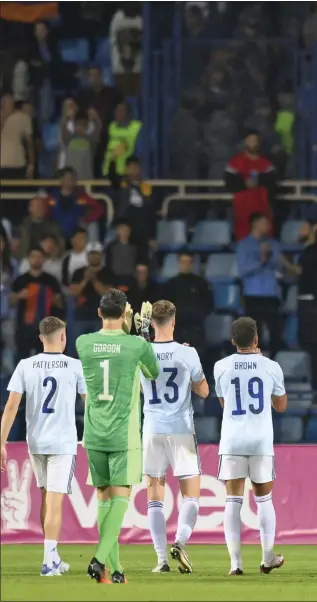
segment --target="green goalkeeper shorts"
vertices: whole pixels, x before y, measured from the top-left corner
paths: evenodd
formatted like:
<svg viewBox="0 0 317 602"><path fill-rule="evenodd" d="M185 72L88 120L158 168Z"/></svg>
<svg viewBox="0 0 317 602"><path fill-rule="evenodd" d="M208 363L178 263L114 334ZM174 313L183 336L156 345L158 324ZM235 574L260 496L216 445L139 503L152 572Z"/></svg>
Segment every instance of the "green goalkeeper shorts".
<svg viewBox="0 0 317 602"><path fill-rule="evenodd" d="M142 479L142 453L141 449L112 452L106 452L88 449L87 450L89 467L89 471L87 479L87 484L97 487L118 486L129 486L140 483Z"/></svg>

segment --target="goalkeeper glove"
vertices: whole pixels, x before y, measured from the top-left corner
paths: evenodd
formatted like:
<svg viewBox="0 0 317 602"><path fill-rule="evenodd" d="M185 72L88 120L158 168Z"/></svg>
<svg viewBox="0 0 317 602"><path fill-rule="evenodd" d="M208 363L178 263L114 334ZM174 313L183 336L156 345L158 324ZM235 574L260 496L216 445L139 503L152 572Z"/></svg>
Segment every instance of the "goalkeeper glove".
<svg viewBox="0 0 317 602"><path fill-rule="evenodd" d="M149 340L149 330L151 321L152 313L152 307L151 303L147 302L143 302L141 309L141 313L135 313L134 320L137 333L140 331L141 336L147 340Z"/></svg>

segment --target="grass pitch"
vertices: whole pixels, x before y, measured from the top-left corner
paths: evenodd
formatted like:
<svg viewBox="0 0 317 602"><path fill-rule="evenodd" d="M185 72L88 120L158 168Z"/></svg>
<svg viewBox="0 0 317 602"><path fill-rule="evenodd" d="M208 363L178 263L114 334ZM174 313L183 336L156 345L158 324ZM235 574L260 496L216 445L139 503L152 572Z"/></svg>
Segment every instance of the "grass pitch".
<svg viewBox="0 0 317 602"><path fill-rule="evenodd" d="M156 557L151 546L123 546L121 553L122 559L129 585L99 585L86 576L86 570L95 548L87 545L71 545L60 546L60 552L63 559L71 564L70 574L53 578L41 578L39 574L42 557L42 546L36 545L2 546L1 559L1 601L56 601L60 602L77 601L93 602L98 601L188 601L270 601L317 601L317 546L283 546L281 550L285 558L285 564L281 569L272 571L269 575L259 574L260 548L255 546L245 546L243 552L245 577L228 577L229 566L226 548L222 546L189 546L190 557L194 566L194 573L190 575L180 575L177 571L177 565L172 561L172 572L168 574L152 574L151 570L156 564Z"/></svg>

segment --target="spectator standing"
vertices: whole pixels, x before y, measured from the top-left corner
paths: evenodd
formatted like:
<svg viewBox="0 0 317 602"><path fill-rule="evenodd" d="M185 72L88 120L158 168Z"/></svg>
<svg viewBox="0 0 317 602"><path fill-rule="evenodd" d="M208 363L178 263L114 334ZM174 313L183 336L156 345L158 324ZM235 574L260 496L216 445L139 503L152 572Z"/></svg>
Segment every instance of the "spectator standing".
<svg viewBox="0 0 317 602"><path fill-rule="evenodd" d="M114 286L115 278L110 269L103 264L104 252L103 246L99 243L90 243L87 247L87 253L88 267L84 267L75 271L69 289L69 293L74 296L76 301L75 317L75 326L76 338L81 334L85 334L99 329L100 325L96 312L96 308L99 305L100 299L108 290Z"/></svg>
<svg viewBox="0 0 317 602"><path fill-rule="evenodd" d="M242 282L243 290L244 309L246 314L256 320L259 334L263 332L263 323L267 326L270 336L270 352L272 359L281 347L281 325L280 304L280 289L277 277L278 272L281 268L281 251L279 243L270 237L270 223L266 214L260 213L253 213L250 218L250 235L237 244L237 258L239 274Z"/></svg>
<svg viewBox="0 0 317 602"><path fill-rule="evenodd" d="M71 250L64 258L62 262L62 282L63 286L69 286L72 281L73 276L76 271L83 268L87 267L88 262L87 259L87 253L86 246L87 248L88 238L87 231L83 228L79 227L74 233L71 239Z"/></svg>
<svg viewBox="0 0 317 602"><path fill-rule="evenodd" d="M82 221L89 228L93 225L94 237L98 238L98 233L95 232L96 228L96 222L103 216L104 212L103 208L98 201L86 193L84 189L80 188L77 184L77 178L76 173L71 167L66 167L60 174L60 187L53 192L48 199L51 210L52 217L59 223L64 236L67 241L70 240Z"/></svg>
<svg viewBox="0 0 317 602"><path fill-rule="evenodd" d="M0 161L0 175L1 179L22 179L26 177L33 178L35 160L32 133L32 122L29 116L22 110L15 108L13 97L11 93L6 93L1 100L1 138Z"/></svg>
<svg viewBox="0 0 317 602"><path fill-rule="evenodd" d="M116 239L108 246L106 254L106 265L109 267L116 277L117 283L120 289L127 293L132 283L136 267L137 264L148 260L147 248L143 246L139 247L133 242L131 240L131 228L128 222L123 219L118 219L115 224L115 229Z"/></svg>
<svg viewBox="0 0 317 602"><path fill-rule="evenodd" d="M61 257L62 251L59 239L53 235L45 235L39 242L40 246L43 250L45 254L45 260L43 266L43 271L51 275L60 283L62 278L62 261ZM24 258L21 263L19 267L19 273L24 274L30 270L30 264L28 258Z"/></svg>
<svg viewBox="0 0 317 602"><path fill-rule="evenodd" d="M152 196L152 188L150 184L142 179L141 161L133 155L127 158L126 165L125 176L121 178L117 173L113 161L110 165L110 178L113 188L118 191L117 196L117 209L116 214L119 219L123 218L130 223L132 231L133 241L142 246L146 243L150 242L153 247L154 245L156 221L155 216L155 209Z"/></svg>
<svg viewBox="0 0 317 602"><path fill-rule="evenodd" d="M129 2L115 13L111 22L109 31L111 48L111 56L112 70L115 76L116 84L124 96L138 96L140 92L140 76L142 69L142 60L141 49L143 22L140 12L139 3L133 2Z"/></svg>
<svg viewBox="0 0 317 602"><path fill-rule="evenodd" d="M179 256L179 274L168 281L163 288L162 294L164 298L168 299L176 305L177 309L176 339L182 342L186 341L198 349L203 353L205 346L204 320L212 308L212 297L206 280L202 277L194 273L193 257L185 253Z"/></svg>
<svg viewBox="0 0 317 602"><path fill-rule="evenodd" d="M123 102L118 104L115 110L115 120L110 123L108 134L108 143L104 158L103 169L103 174L105 177L109 176L110 164L113 160L115 164L115 170L119 176L123 176L125 172L127 158L135 153L139 145L140 132L142 124L139 120L131 119L131 108L127 102Z"/></svg>
<svg viewBox="0 0 317 602"><path fill-rule="evenodd" d="M101 123L96 109L90 108L88 114L77 112L74 117L74 130L70 132L68 118L63 117L61 127L62 141L65 146L65 156L66 164L72 168L80 177L83 180L88 180L94 178L94 159L97 146L100 137L101 127ZM93 124L93 128L89 130L89 120Z"/></svg>
<svg viewBox="0 0 317 602"><path fill-rule="evenodd" d="M56 237L62 250L64 243L60 226L57 221L48 217L48 206L47 199L37 196L30 200L28 210L29 215L24 219L19 230L19 242L16 255L18 259L22 260L27 256L31 247L38 245L40 240L49 236Z"/></svg>
<svg viewBox="0 0 317 602"><path fill-rule="evenodd" d="M0 315L0 322L1 326L0 333L0 369L2 374L11 374L14 369L14 313L10 305L10 297L12 290L12 284L15 278L17 271L17 262L11 256L9 243L6 231L1 223L0 230L0 256L1 278L0 290L1 292Z"/></svg>
<svg viewBox="0 0 317 602"><path fill-rule="evenodd" d="M159 288L155 281L151 277L148 264L137 264L135 271L134 280L128 294L128 299L133 309L141 307L143 302L148 301L153 304L155 301L159 300L161 296Z"/></svg>
<svg viewBox="0 0 317 602"><path fill-rule="evenodd" d="M28 357L34 352L39 353L42 347L39 338L37 324L45 317L52 314L63 318L64 309L60 286L56 279L52 276L43 271L43 267L45 259L45 253L41 247L34 247L29 250L28 257L30 267L28 272L20 276L13 282L12 291L12 302L17 308L17 319L16 342L17 355L19 360Z"/></svg>
<svg viewBox="0 0 317 602"><path fill-rule="evenodd" d="M70 134L73 134L75 130L75 121L74 123L75 116L78 110L78 106L73 98L68 98L63 102L62 109L62 119L61 124L63 124ZM58 158L58 169L63 169L66 165L66 148L63 142L62 131L61 127L60 138L60 146ZM89 114L88 117L88 121L87 134L91 134L94 130L95 124L93 120L89 119Z"/></svg>
<svg viewBox="0 0 317 602"><path fill-rule="evenodd" d="M311 358L312 376L312 385L317 394L317 372L316 368L317 364L317 224L314 225L310 227L310 231L307 238L305 248L299 256L298 267L299 278L298 283L298 306L299 328L299 341L301 348L308 352Z"/></svg>
<svg viewBox="0 0 317 602"><path fill-rule="evenodd" d="M248 131L244 138L244 150L229 161L225 171L225 184L228 191L234 194L233 201L235 228L235 236L238 241L246 237L249 232L249 223L250 217L253 213L257 212L265 214L271 224L272 216L270 202L270 197L276 183L276 173L272 163L265 157L260 154L260 138L258 133L254 131Z"/></svg>

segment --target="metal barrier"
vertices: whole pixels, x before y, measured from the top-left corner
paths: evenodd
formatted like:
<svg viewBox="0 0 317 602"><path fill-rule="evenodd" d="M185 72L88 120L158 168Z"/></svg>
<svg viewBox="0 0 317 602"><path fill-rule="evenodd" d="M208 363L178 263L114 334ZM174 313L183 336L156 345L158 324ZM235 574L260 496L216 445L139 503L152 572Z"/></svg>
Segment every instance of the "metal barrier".
<svg viewBox="0 0 317 602"><path fill-rule="evenodd" d="M162 217L167 218L170 203L176 201L189 201L194 202L200 200L230 202L232 198L231 194L224 191L224 184L222 180L210 180L206 181L198 180L150 180L149 183L155 188L164 188L169 191L162 204L161 213ZM4 200L27 200L39 193L39 189L53 188L58 186L59 182L56 180L2 180L1 198ZM277 198L284 201L299 202L305 202L309 201L317 203L317 180L306 181L294 180L286 180L279 183L279 192ZM109 180L90 180L88 181L79 181L79 185L83 186L89 194L96 197L106 203L107 207L107 220L108 226L113 221L114 213L114 206L113 201L109 195L102 192L111 186ZM23 188L24 192L7 192L4 188ZM211 189L211 192L205 192L206 190ZM213 189L220 190L214 193ZM198 190L204 189L203 193ZM30 191L25 191L26 187ZM174 188L175 192L170 192Z"/></svg>

